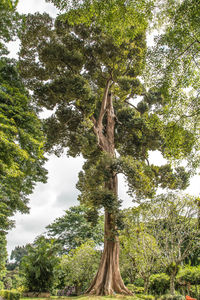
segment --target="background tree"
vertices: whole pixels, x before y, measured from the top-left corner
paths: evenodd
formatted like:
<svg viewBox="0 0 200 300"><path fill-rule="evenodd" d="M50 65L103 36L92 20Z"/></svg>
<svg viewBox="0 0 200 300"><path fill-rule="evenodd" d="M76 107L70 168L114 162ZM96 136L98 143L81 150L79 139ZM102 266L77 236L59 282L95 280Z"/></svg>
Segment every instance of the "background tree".
<svg viewBox="0 0 200 300"><path fill-rule="evenodd" d="M91 211L83 206L74 206L65 211L65 215L56 219L54 222L46 227L47 231L47 235L55 240L61 247L61 253L66 254L71 250L76 248L80 246L88 240L93 240L96 245L99 245L103 243L103 218L99 219L98 223L94 226L89 222L87 220L88 216L90 219Z"/></svg>
<svg viewBox="0 0 200 300"><path fill-rule="evenodd" d="M75 249L70 251L68 255L64 255L61 260L61 269L64 275L64 280L65 286L75 287L76 294L83 293L95 275L97 271L100 257L100 251L95 250L95 245L93 241L88 241Z"/></svg>
<svg viewBox="0 0 200 300"><path fill-rule="evenodd" d="M199 1L195 0L171 1L160 1L161 6L158 15L159 24L162 30L157 35L155 39L155 44L149 53L148 70L147 69L148 76L145 77L148 82L149 88L156 86L168 100L170 104L165 110L163 115L167 118L172 118L176 124L185 128L189 128L196 133L196 148L199 149L199 107L199 103L200 49L199 15L200 5ZM195 167L199 160L194 158L194 150L190 159L191 168ZM178 144L173 139L172 142L177 151L178 157Z"/></svg>
<svg viewBox="0 0 200 300"><path fill-rule="evenodd" d="M124 230L120 234L120 241L122 245L122 258L124 257L128 258L129 264L133 268L132 272L135 272L140 277L144 280L144 292L147 293L149 288L151 274L159 270L160 265L160 258L161 252L158 245L156 238L150 234L149 234L147 229L144 223L139 220L140 210L139 208L134 208L131 210L126 212L126 217L125 226Z"/></svg>
<svg viewBox="0 0 200 300"><path fill-rule="evenodd" d="M0 132L1 141L0 142L1 151L0 158L0 178L1 188L0 192L1 202L8 207L7 208L11 216L15 211L28 212L28 206L27 208L28 199L27 197L33 190L36 181L40 181L44 182L46 178L46 172L43 166L45 161L42 148L44 143L44 139L42 131L41 123L37 117L35 109L31 104L26 91L23 86L14 62L6 59L1 59L0 64L0 80L1 84L0 89L0 121L1 125Z"/></svg>
<svg viewBox="0 0 200 300"><path fill-rule="evenodd" d="M185 196L180 196L170 193L170 194L158 196L154 205L149 206L145 218L149 223L151 235L152 233L156 239L162 254L160 257L162 263L170 277L170 292L173 296L175 291L174 285L175 283L175 278L178 272L180 266L184 259L197 248L199 247L199 231L197 215L198 215L198 202L199 200L187 195Z"/></svg>
<svg viewBox="0 0 200 300"><path fill-rule="evenodd" d="M16 12L17 0L9 0L5 1L0 1L0 13L1 17L0 24L0 197L1 201L0 206L0 244L1 248L0 263L0 272L5 269L6 253L6 247L5 236L7 232L15 223L8 218L13 215L15 211L28 212L27 203L28 201L27 196L33 189L35 181L45 181L45 172L42 167L44 160L42 149L44 138L41 129L41 124L37 118L35 108L30 104L30 100L28 94L23 85L15 62L6 58L5 55L8 54L6 43L14 39L20 27L20 18L18 13Z"/></svg>
<svg viewBox="0 0 200 300"><path fill-rule="evenodd" d="M27 246L28 254L22 258L21 269L23 273L25 280L25 286L29 292L50 292L53 287L53 283L55 278L55 269L59 262L59 258L57 256L57 250L58 252L57 246L54 245L53 240L49 241L42 236L35 241L33 245Z"/></svg>
<svg viewBox="0 0 200 300"><path fill-rule="evenodd" d="M16 246L12 251L10 256L11 262L7 262L6 266L7 270L11 271L14 270L19 267L22 259L26 254L27 256L27 246L29 245L24 245L26 246ZM14 259L14 263L13 261Z"/></svg>
<svg viewBox="0 0 200 300"><path fill-rule="evenodd" d="M158 187L175 189L187 187L189 177L181 166L174 170L169 163L160 167L149 163L148 159L149 151L158 149L165 157L178 158L170 141L175 138L179 144L179 157L185 157L191 153L194 141L192 132L163 119L158 113L161 107L168 105L168 100L154 89L146 91L139 78L144 68L146 49L145 35L151 9L151 1L113 1L84 1L79 8L72 5L70 10L57 18L54 24L48 14L28 16L21 37L22 46L20 54L20 63L21 73L28 88L33 91L33 99L40 106L55 110L53 114L45 123L45 127L48 141L46 147L50 151L60 154L67 147L69 155L75 156L81 154L85 159L83 170L79 175L79 181L77 186L81 193L79 201L95 211L105 208L105 227L104 250L97 275L87 292L93 294L130 293L124 285L119 270L119 243L117 231L120 225L120 201L117 195L117 173L123 173L127 179L130 195L134 198L153 197ZM65 8L64 1L55 3ZM171 130L172 126L177 130Z"/></svg>

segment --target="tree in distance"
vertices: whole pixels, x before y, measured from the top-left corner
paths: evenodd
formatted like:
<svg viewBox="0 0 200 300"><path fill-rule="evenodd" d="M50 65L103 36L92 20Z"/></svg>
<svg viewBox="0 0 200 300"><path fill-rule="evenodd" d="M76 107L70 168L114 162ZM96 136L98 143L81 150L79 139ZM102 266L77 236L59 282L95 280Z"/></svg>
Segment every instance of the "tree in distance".
<svg viewBox="0 0 200 300"><path fill-rule="evenodd" d="M175 293L175 279L181 264L189 255L199 248L200 236L199 223L198 221L199 199L188 195L178 195L170 192L169 194L157 196L152 204L147 206L144 210L143 220L145 220L149 233L155 237L161 253L160 261L163 266L170 277L170 292L173 296Z"/></svg>
<svg viewBox="0 0 200 300"><path fill-rule="evenodd" d="M61 247L61 253L64 254L68 253L71 250L81 246L81 245L89 240L94 242L96 246L103 243L103 216L98 220L97 224L93 225L92 223L87 220L90 216L91 211L87 207L81 206L75 206L68 209L70 210L66 210L63 216L58 218L52 223L46 227L48 237L53 238Z"/></svg>
<svg viewBox="0 0 200 300"><path fill-rule="evenodd" d="M188 184L189 174L180 166L173 168L170 162L162 166L151 165L148 159L149 151L159 150L165 158L173 159L186 157L191 153L195 139L193 133L168 119L163 119L161 111L169 105L169 100L155 89L147 90L140 80L145 65L146 49L146 32L152 7L150 1L112 1L84 1L76 8L77 1L73 2L70 9L56 18L55 22L46 14L28 15L24 25L24 31L21 37L20 66L25 85L33 92L32 100L40 107L45 107L54 111L51 117L46 120L44 126L47 138L46 149L59 155L66 147L69 155L75 157L81 154L85 160L83 168L79 175L77 186L81 193L79 197L80 202L89 208L95 220L101 208L105 209L104 249L97 274L86 292L90 294L103 295L110 295L114 293L131 294L125 286L121 277L119 267L119 247L118 230L121 224L120 206L121 202L118 196L117 174L124 173L128 184L129 193L135 201L148 197L153 198L157 188L184 189ZM65 9L65 1L54 1L60 8ZM172 140L179 144L179 156L174 149Z"/></svg>

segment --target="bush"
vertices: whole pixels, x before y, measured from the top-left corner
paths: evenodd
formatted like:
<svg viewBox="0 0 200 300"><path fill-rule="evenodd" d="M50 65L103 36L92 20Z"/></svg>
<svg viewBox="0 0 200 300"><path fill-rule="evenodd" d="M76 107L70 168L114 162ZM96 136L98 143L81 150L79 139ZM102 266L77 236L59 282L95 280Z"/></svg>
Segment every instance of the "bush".
<svg viewBox="0 0 200 300"><path fill-rule="evenodd" d="M1 280L0 283L0 290L4 289L4 284Z"/></svg>
<svg viewBox="0 0 200 300"><path fill-rule="evenodd" d="M137 295L138 298L146 300L153 300L156 298L152 295L138 294L140 295Z"/></svg>
<svg viewBox="0 0 200 300"><path fill-rule="evenodd" d="M191 285L189 289L189 295L194 298L199 299L200 299L200 285Z"/></svg>
<svg viewBox="0 0 200 300"><path fill-rule="evenodd" d="M4 299L9 300L19 300L20 298L20 293L16 291L12 290L11 291L9 290L1 290L0 293L0 297L1 295Z"/></svg>
<svg viewBox="0 0 200 300"><path fill-rule="evenodd" d="M134 282L134 285L139 287L143 287L144 285L144 279L140 277L138 278L136 278Z"/></svg>
<svg viewBox="0 0 200 300"><path fill-rule="evenodd" d="M155 295L160 295L164 294L169 290L170 280L169 276L168 275L164 273L159 273L161 274L155 274L150 276L150 285L149 289L152 294Z"/></svg>
<svg viewBox="0 0 200 300"><path fill-rule="evenodd" d="M176 295L167 294L163 295L160 297L160 300L185 300L185 296L180 295Z"/></svg>
<svg viewBox="0 0 200 300"><path fill-rule="evenodd" d="M181 285L183 283L194 285L199 284L200 282L200 266L196 267L186 266L186 267L180 270L177 276L177 283Z"/></svg>
<svg viewBox="0 0 200 300"><path fill-rule="evenodd" d="M144 287L136 286L133 284L128 284L127 287L130 291L136 294L143 294L144 292Z"/></svg>

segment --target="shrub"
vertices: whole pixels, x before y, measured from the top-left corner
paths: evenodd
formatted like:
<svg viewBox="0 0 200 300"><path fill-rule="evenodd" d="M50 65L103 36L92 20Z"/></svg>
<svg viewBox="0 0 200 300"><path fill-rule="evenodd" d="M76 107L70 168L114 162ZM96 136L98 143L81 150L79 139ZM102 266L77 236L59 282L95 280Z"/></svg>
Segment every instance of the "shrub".
<svg viewBox="0 0 200 300"><path fill-rule="evenodd" d="M168 275L164 273L159 273L161 274L155 274L150 276L150 289L149 287L150 292L154 295L161 295L166 293L169 288L170 280L169 276Z"/></svg>
<svg viewBox="0 0 200 300"><path fill-rule="evenodd" d="M188 284L195 285L200 283L200 266L195 267L187 266L186 267L180 270L177 276L177 281L179 284L184 283Z"/></svg>
<svg viewBox="0 0 200 300"><path fill-rule="evenodd" d="M144 287L136 286L133 284L128 284L127 287L130 291L136 294L143 294L144 292Z"/></svg>
<svg viewBox="0 0 200 300"><path fill-rule="evenodd" d="M199 299L200 299L200 285L191 285L189 289L189 295L194 298Z"/></svg>
<svg viewBox="0 0 200 300"><path fill-rule="evenodd" d="M136 278L134 282L134 285L139 287L143 287L144 285L144 279L140 277L138 278Z"/></svg>
<svg viewBox="0 0 200 300"><path fill-rule="evenodd" d="M0 297L1 295L4 299L9 300L19 300L20 298L20 293L14 290L1 290L0 293Z"/></svg>
<svg viewBox="0 0 200 300"><path fill-rule="evenodd" d="M4 284L1 280L0 283L0 290L4 289Z"/></svg>
<svg viewBox="0 0 200 300"><path fill-rule="evenodd" d="M160 300L185 300L185 296L179 295L175 294L177 295L166 294L164 296L163 294L160 298Z"/></svg>
<svg viewBox="0 0 200 300"><path fill-rule="evenodd" d="M137 295L138 298L146 300L153 300L156 298L152 295L138 294L140 295Z"/></svg>

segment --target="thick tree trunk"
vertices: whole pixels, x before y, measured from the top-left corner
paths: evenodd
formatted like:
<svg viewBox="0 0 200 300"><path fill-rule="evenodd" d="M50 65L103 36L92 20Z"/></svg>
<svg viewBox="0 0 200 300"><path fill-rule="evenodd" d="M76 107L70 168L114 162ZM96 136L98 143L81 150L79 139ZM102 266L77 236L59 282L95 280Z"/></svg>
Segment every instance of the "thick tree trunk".
<svg viewBox="0 0 200 300"><path fill-rule="evenodd" d="M98 271L90 287L86 292L86 293L94 295L111 295L116 293L128 295L133 295L125 286L121 277L119 266L119 240L117 234L116 222L115 217L115 212L109 211L105 208L104 245L104 249L100 263ZM98 143L101 150L107 153L112 157L115 157L114 129L115 125L115 118L112 100L112 96L109 92L110 81L108 79L105 91L104 96L98 121L93 118L94 126L94 131L97 137ZM112 173L110 181L105 183L105 187L111 191L117 196L118 190L117 178L117 174ZM103 119L106 114L106 135L102 129L105 128L103 125Z"/></svg>
<svg viewBox="0 0 200 300"><path fill-rule="evenodd" d="M114 217L110 212L105 212L105 232L104 249L100 263L99 269L90 287L86 293L97 295L111 295L116 293L128 295L132 294L125 286L122 279L120 274L119 263L119 241L115 231L117 229L113 227L114 221Z"/></svg>

